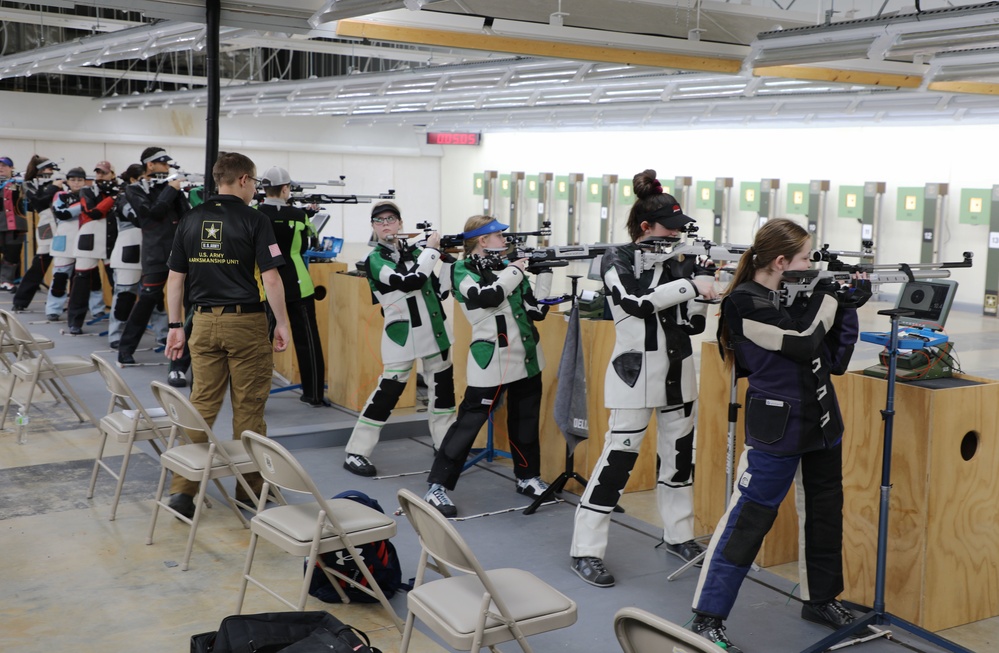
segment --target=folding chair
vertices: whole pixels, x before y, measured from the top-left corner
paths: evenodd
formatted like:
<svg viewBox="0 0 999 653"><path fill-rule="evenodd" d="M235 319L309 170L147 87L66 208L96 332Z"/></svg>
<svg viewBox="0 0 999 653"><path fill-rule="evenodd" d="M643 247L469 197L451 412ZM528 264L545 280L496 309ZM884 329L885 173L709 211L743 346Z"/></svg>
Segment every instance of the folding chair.
<svg viewBox="0 0 999 653"><path fill-rule="evenodd" d="M626 607L619 610L614 616L614 627L615 633L624 653L659 653L670 650L674 653L717 653L721 650L717 645L670 621L635 607Z"/></svg>
<svg viewBox="0 0 999 653"><path fill-rule="evenodd" d="M528 571L512 568L484 570L454 526L421 497L406 489L399 489L398 496L401 507L419 536L422 549L414 588L407 594L408 614L400 653L407 653L415 619L418 618L454 649L478 652L484 645L496 653L495 645L515 639L525 653L532 653L525 637L570 626L577 620L577 607L575 602ZM427 567L445 577L424 583ZM459 571L463 574L451 576L451 570Z"/></svg>
<svg viewBox="0 0 999 653"><path fill-rule="evenodd" d="M309 502L264 508L264 499L260 500L259 510L251 521L251 536L236 611L241 612L248 583L252 583L294 610L303 611L317 561L344 603L350 602L337 579L342 580L378 600L401 632L403 624L365 564L358 548L365 544L390 538L397 532L394 518L349 499L325 499L310 476L288 450L273 440L248 430L243 432L242 440L251 458L257 465L265 481L263 497L270 486L313 497ZM261 537L292 555L307 557L305 576L300 589L297 604L285 599L250 574L257 543ZM356 564L363 578L355 580L325 566L319 554L344 550Z"/></svg>
<svg viewBox="0 0 999 653"><path fill-rule="evenodd" d="M94 353L91 356L111 395L107 413L99 422L101 434L87 497L91 499L94 493L99 471L103 469L117 481L109 520L114 522L134 442L148 441L159 456L166 447L172 423L162 408L146 409L112 364ZM126 446L120 469L116 471L103 459L109 436Z"/></svg>
<svg viewBox="0 0 999 653"><path fill-rule="evenodd" d="M15 315L5 310L0 310L0 327L8 338L19 347L18 360L10 366L10 372L15 378L28 386L28 394L24 403L18 402L27 413L30 409L36 386L40 383L48 381L56 396L64 399L82 423L87 418L96 428L100 428L98 422L68 382L67 377L94 372L97 368L89 358L76 355L57 356L49 357L44 351L49 348L45 342L37 340ZM10 383L7 388L3 411L0 417L0 430L4 427L12 400L17 401L14 397L15 383Z"/></svg>
<svg viewBox="0 0 999 653"><path fill-rule="evenodd" d="M0 313L0 364L9 372L12 364L20 358L22 348L13 339L9 334L5 316ZM53 349L55 345L53 340L40 334L34 333L30 333L38 349Z"/></svg>
<svg viewBox="0 0 999 653"><path fill-rule="evenodd" d="M147 544L152 544L159 509L162 508L188 524L191 528L181 569L187 571L198 526L205 506L208 481L213 481L224 499L245 528L250 524L241 512L240 507L254 513L256 508L240 501L228 494L219 479L233 476L249 497L255 495L242 474L259 471L239 440L220 441L198 411L180 391L159 381L152 381L151 386L154 397L163 408L172 424L168 447L160 456L161 471L147 540ZM171 508L163 496L168 471L200 484L193 518L188 518ZM206 441L177 445L177 439L196 432L205 433Z"/></svg>

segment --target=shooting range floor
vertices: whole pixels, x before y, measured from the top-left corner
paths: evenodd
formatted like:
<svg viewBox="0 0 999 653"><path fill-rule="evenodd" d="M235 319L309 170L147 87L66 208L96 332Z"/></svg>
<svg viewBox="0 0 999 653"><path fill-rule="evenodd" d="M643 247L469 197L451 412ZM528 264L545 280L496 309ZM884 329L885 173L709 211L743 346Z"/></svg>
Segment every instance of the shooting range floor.
<svg viewBox="0 0 999 653"><path fill-rule="evenodd" d="M85 498L98 433L91 425L78 423L67 407L48 402L32 410L28 444L18 446L11 419L0 435L0 529L5 559L0 571L3 622L0 650L28 653L56 650L95 652L142 650L150 653L186 651L192 634L215 630L224 617L234 612L249 534L217 500L202 520L188 572L180 569L188 527L161 513L153 545L145 545L158 466L150 448L137 446L116 521L108 521L113 485L103 473L92 501ZM669 583L666 578L681 562L656 547L660 536L652 491L625 495L626 514L614 516L606 562L618 585L604 590L584 584L569 568L568 551L576 496L564 493L565 503L543 507L533 516L516 511L530 503L515 492L512 470L503 461L478 465L465 473L452 495L462 518L487 511L499 514L457 521L456 525L486 567L518 567L532 571L579 603L579 621L570 628L530 638L534 651L620 651L612 629L612 615L623 606L634 605L685 625L698 575L692 571ZM326 495L356 488L376 498L388 512L396 509L395 492L402 486L422 494L432 455L425 420L418 410L397 417L373 457L383 478L358 478L342 469L343 447L356 416L336 409L310 409L299 402L297 391L273 394L267 408L270 435L290 446ZM750 573L727 625L730 637L747 653L797 652L828 634L828 630L800 619L793 564ZM967 373L999 379L999 320L955 310L948 325ZM328 609L340 619L365 631L384 653L398 651L399 639L380 605L326 605L311 597L306 609ZM294 595L302 572L302 561L261 542L254 567ZM989 619L940 633L971 650L986 651L999 643L999 619ZM104 338L61 336L58 324L31 325L31 329L56 340L56 354L98 352L113 360ZM70 379L96 417L105 414L108 396L98 374ZM395 541L406 578L415 574L419 547L409 523L401 516ZM148 382L167 377L165 365L123 369L123 375L147 406L153 404ZM856 651L938 651L935 647L897 631L900 641L872 640ZM249 588L244 612L278 611L284 608L262 591ZM887 304L872 304L862 309L864 330L885 330L876 311ZM411 650L417 653L446 650L424 631L416 636ZM852 368L874 364L878 347L860 343ZM216 425L221 437L231 436L228 402ZM24 320L44 321L40 296ZM397 614L405 616L405 594L391 600ZM137 354L138 361L161 361L160 353L148 351Z"/></svg>

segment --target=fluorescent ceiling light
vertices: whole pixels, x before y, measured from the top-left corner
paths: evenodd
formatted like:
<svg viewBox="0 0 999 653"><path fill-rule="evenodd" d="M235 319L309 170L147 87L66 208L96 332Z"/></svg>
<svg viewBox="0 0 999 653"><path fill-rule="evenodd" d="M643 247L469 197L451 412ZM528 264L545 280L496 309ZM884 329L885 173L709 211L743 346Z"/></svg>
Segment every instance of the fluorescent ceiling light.
<svg viewBox="0 0 999 653"><path fill-rule="evenodd" d="M314 29L322 24L334 21L401 9L407 9L411 11L419 11L423 6L442 0L327 0L323 7L309 18L308 22Z"/></svg>
<svg viewBox="0 0 999 653"><path fill-rule="evenodd" d="M989 4L924 11L920 13L849 21L761 33L753 44L746 62L753 67L779 66L859 59L876 61L919 58L943 51L999 44L999 5Z"/></svg>

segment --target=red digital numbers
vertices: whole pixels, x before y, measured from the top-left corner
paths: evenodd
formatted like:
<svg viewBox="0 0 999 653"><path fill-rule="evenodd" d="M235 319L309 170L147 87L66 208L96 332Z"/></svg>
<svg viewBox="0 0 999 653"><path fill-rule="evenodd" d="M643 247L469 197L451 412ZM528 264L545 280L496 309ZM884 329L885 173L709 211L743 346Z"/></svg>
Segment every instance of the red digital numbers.
<svg viewBox="0 0 999 653"><path fill-rule="evenodd" d="M480 133L459 133L437 132L427 132L427 144L444 145L479 145L480 141Z"/></svg>

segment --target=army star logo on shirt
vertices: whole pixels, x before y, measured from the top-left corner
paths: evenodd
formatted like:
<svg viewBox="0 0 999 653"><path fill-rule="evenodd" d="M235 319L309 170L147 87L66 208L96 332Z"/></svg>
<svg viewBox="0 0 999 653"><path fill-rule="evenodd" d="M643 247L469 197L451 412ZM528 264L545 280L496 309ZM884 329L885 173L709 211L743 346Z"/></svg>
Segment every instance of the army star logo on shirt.
<svg viewBox="0 0 999 653"><path fill-rule="evenodd" d="M222 244L222 222L214 220L207 220L202 222L201 248L205 249L216 250L221 250Z"/></svg>

